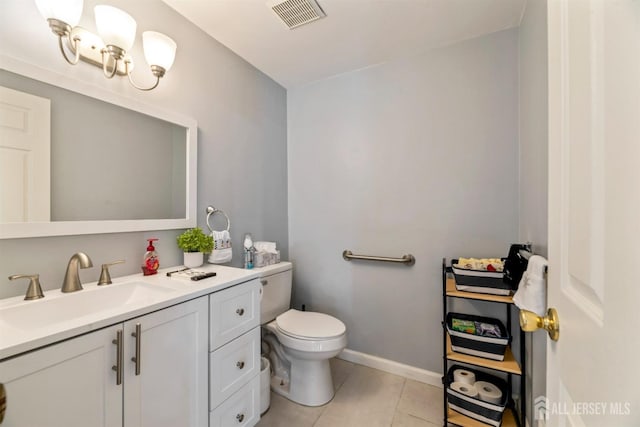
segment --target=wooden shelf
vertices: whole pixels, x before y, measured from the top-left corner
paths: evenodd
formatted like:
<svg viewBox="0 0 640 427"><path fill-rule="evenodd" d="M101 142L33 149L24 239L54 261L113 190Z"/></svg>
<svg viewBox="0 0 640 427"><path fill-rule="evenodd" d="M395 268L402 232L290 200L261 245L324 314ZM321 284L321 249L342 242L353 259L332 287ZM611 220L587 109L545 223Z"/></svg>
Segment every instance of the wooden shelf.
<svg viewBox="0 0 640 427"><path fill-rule="evenodd" d="M475 367L487 369L508 374L509 396L513 395L514 389L511 375L520 375L520 394L525 396L526 376L524 369L521 365L526 353L522 354L517 361L510 346L506 346L504 361L499 361L452 351L451 340L445 326L446 318L450 308L450 298L455 298L488 302L489 303L514 304L512 295L496 295L462 291L457 289L451 266L447 266L447 260L443 259L442 265L443 279L442 287L443 294L443 333L445 333L445 344L443 362L443 369L446 374L454 362ZM446 409L446 426L477 427L490 427L490 425L454 411L448 407L446 389L443 397ZM520 413L516 412L513 401L509 398L510 402L504 412L501 421L501 427L519 427L524 425L526 411L525 400L521 399L519 406ZM513 311L510 306L506 305L507 324L511 330L514 326L511 321ZM520 331L520 343L524 342L524 334Z"/></svg>
<svg viewBox="0 0 640 427"><path fill-rule="evenodd" d="M507 347L504 360L502 361L493 360L461 353L454 352L451 347L451 343L449 335L447 334L446 343L447 341L446 355L447 359L473 365L510 373L521 375L522 373L521 369L512 352L509 345Z"/></svg>
<svg viewBox="0 0 640 427"><path fill-rule="evenodd" d="M489 426L489 425L476 420L461 414L450 409L448 409L447 421L452 424L465 427L485 427ZM514 417L512 410L508 408L506 408L503 415L501 427L517 427L518 425Z"/></svg>
<svg viewBox="0 0 640 427"><path fill-rule="evenodd" d="M446 277L446 295L452 297L463 298L486 301L513 304L513 299L511 295L507 296L496 295L486 294L458 291L455 286L455 279L452 277Z"/></svg>

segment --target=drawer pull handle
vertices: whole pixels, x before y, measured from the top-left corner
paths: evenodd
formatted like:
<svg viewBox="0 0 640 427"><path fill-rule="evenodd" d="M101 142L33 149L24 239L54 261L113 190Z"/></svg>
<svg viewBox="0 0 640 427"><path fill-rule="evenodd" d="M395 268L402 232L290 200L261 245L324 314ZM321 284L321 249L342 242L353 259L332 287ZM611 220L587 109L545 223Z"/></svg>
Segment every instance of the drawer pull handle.
<svg viewBox="0 0 640 427"><path fill-rule="evenodd" d="M240 424L241 423L242 423L244 419L244 414L237 414L236 418Z"/></svg>
<svg viewBox="0 0 640 427"><path fill-rule="evenodd" d="M124 355L123 338L123 330L117 330L116 335L116 339L111 342L116 345L116 365L112 366L112 370L116 371L116 385L121 385L123 380L123 359Z"/></svg>
<svg viewBox="0 0 640 427"><path fill-rule="evenodd" d="M245 362L243 361L238 361L236 364L237 368L239 369L243 369L245 365Z"/></svg>
<svg viewBox="0 0 640 427"><path fill-rule="evenodd" d="M243 316L245 312L244 308L238 308L236 311L236 312L239 316Z"/></svg>
<svg viewBox="0 0 640 427"><path fill-rule="evenodd" d="M135 338L135 356L131 358L131 361L135 363L135 374L136 376L140 375L141 369L141 324L137 323L135 327L135 332L131 333L131 336Z"/></svg>

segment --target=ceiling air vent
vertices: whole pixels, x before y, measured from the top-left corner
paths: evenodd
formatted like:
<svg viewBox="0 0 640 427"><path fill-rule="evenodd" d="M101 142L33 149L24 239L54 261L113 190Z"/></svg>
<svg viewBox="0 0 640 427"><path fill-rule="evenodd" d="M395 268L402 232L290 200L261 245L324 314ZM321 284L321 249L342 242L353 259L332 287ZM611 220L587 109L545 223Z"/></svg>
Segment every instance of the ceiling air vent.
<svg viewBox="0 0 640 427"><path fill-rule="evenodd" d="M318 3L314 0L277 0L266 3L272 9L285 24L289 29L293 29L303 25L325 17L326 15Z"/></svg>

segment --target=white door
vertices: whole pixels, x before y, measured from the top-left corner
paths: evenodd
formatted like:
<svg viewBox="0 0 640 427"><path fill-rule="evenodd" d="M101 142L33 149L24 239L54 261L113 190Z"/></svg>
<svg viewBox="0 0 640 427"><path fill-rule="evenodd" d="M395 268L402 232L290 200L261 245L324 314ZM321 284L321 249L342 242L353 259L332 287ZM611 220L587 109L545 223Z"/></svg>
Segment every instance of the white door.
<svg viewBox="0 0 640 427"><path fill-rule="evenodd" d="M199 427L207 425L208 415L208 298L206 296L125 322L125 354L124 427ZM140 325L140 353L136 354L136 337L132 336L136 331L136 325ZM136 363L131 359L136 357L139 368L139 375L135 372Z"/></svg>
<svg viewBox="0 0 640 427"><path fill-rule="evenodd" d="M640 426L640 371L637 366L640 343L637 327L640 309L640 286L637 270L640 253L640 0L548 0L549 90L549 259L548 306L557 308L560 324L559 342L548 341L547 396L537 398L533 409L535 418L543 418L545 411L549 426L586 426L603 427Z"/></svg>
<svg viewBox="0 0 640 427"><path fill-rule="evenodd" d="M50 221L50 100L0 86L0 223Z"/></svg>
<svg viewBox="0 0 640 427"><path fill-rule="evenodd" d="M121 328L114 326L38 350L0 363L0 382L4 384L7 398L6 415L1 427L122 427L122 385L116 385L116 374L111 368L116 364L117 348L112 342L116 337L116 331Z"/></svg>

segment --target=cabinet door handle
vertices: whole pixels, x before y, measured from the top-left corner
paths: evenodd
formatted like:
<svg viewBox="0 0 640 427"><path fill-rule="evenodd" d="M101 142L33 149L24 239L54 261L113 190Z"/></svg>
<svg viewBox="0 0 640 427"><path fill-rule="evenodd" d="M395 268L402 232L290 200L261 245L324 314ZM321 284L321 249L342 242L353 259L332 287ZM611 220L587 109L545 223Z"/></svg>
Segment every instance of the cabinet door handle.
<svg viewBox="0 0 640 427"><path fill-rule="evenodd" d="M236 311L236 312L239 316L243 316L245 312L244 308L238 308Z"/></svg>
<svg viewBox="0 0 640 427"><path fill-rule="evenodd" d="M112 370L116 371L116 385L121 385L123 380L123 367L122 369L124 353L123 340L123 330L117 330L116 335L116 339L111 342L116 345L116 365L112 366Z"/></svg>
<svg viewBox="0 0 640 427"><path fill-rule="evenodd" d="M245 362L243 361L238 361L236 364L237 368L241 370L244 368L245 364Z"/></svg>
<svg viewBox="0 0 640 427"><path fill-rule="evenodd" d="M260 281L262 286L266 286L268 284L268 280L264 279L261 279Z"/></svg>
<svg viewBox="0 0 640 427"><path fill-rule="evenodd" d="M137 322L135 331L130 335L136 339L135 344L135 356L130 359L135 363L135 374L136 376L140 375L141 369L141 324Z"/></svg>
<svg viewBox="0 0 640 427"><path fill-rule="evenodd" d="M236 418L239 423L242 423L244 419L244 414L240 413L241 414L237 414Z"/></svg>

